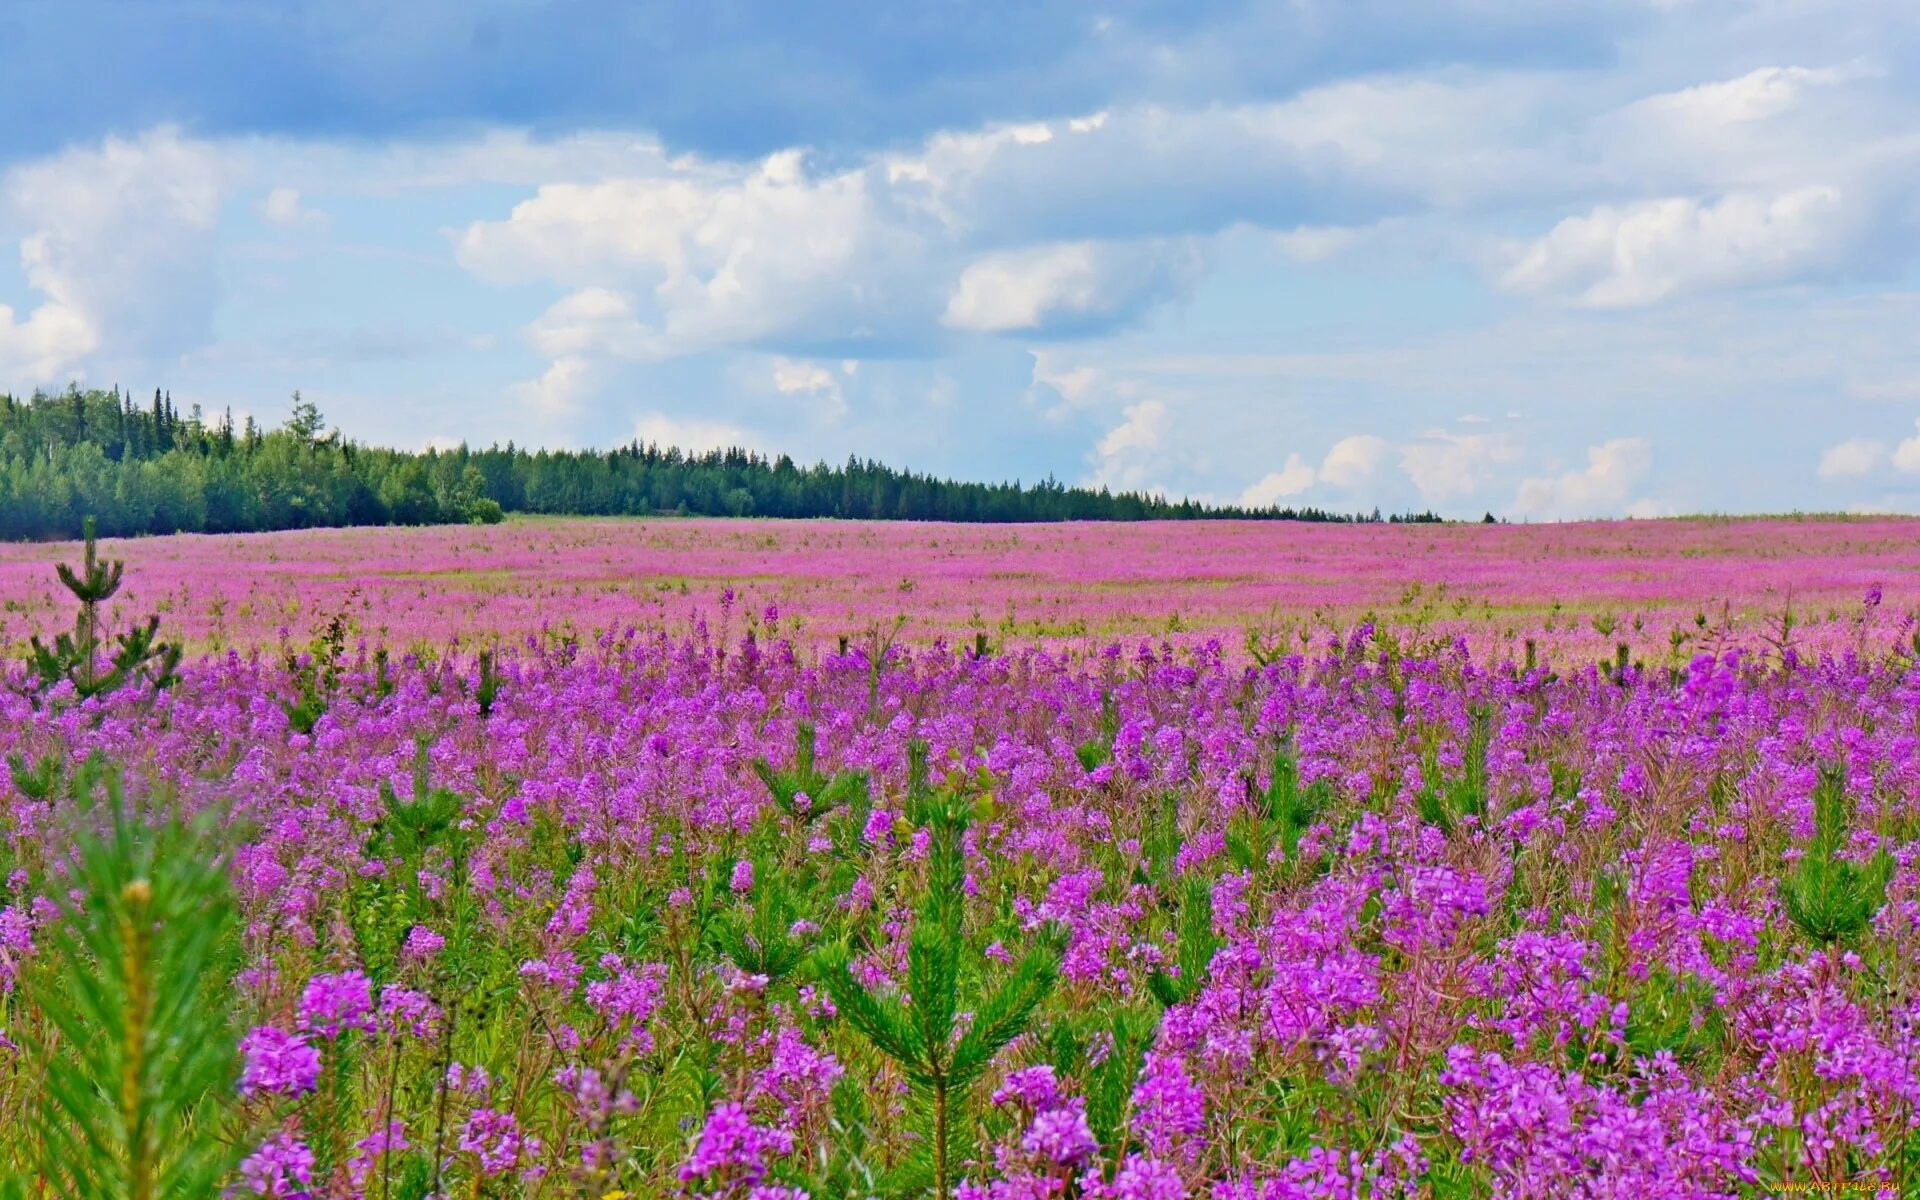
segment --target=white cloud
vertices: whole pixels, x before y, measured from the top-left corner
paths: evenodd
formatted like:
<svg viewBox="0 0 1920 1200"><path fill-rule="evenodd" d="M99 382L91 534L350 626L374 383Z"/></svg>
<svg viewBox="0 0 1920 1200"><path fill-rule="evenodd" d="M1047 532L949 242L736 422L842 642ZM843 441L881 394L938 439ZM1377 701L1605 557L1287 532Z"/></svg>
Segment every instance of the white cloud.
<svg viewBox="0 0 1920 1200"><path fill-rule="evenodd" d="M593 287L578 290L559 300L526 328L529 339L542 354L554 359L598 355L635 359L650 358L653 342L649 332L636 321L628 297L610 289Z"/></svg>
<svg viewBox="0 0 1920 1200"><path fill-rule="evenodd" d="M830 370L816 363L777 358L773 364L772 379L775 390L783 395L811 397L816 415L825 420L837 420L845 416L847 409L840 378ZM853 372L843 363L843 369L849 377Z"/></svg>
<svg viewBox="0 0 1920 1200"><path fill-rule="evenodd" d="M1560 293L1591 307L1618 308L1646 305L1676 295L1713 288L1784 282L1835 270L1851 250L1860 224L1837 187L1816 184L1776 195L1732 194L1712 203L1683 197L1597 207L1589 215L1564 219L1546 235L1521 249L1499 282L1511 291Z"/></svg>
<svg viewBox="0 0 1920 1200"><path fill-rule="evenodd" d="M216 286L211 239L229 169L220 151L163 127L134 140L109 137L96 147L77 148L9 170L0 181L0 206L31 230L20 242L20 263L28 285L44 298L23 321L10 306L0 308L0 388L11 378L37 383L53 381L104 347L125 358L175 356L208 340Z"/></svg>
<svg viewBox="0 0 1920 1200"><path fill-rule="evenodd" d="M1816 472L1819 478L1826 480L1856 478L1872 473L1887 456L1885 444L1869 439L1853 438L1831 446L1822 453Z"/></svg>
<svg viewBox="0 0 1920 1200"><path fill-rule="evenodd" d="M1073 410L1087 406L1095 396L1103 381L1100 372L1086 364L1069 365L1063 355L1054 350L1036 349L1031 352L1033 361L1031 379L1035 389L1045 387L1060 396L1060 403L1051 405L1043 411L1048 420L1057 422L1065 419Z"/></svg>
<svg viewBox="0 0 1920 1200"><path fill-rule="evenodd" d="M99 345L99 335L86 316L72 307L52 301L39 305L24 321L17 319L13 307L0 304L0 380L21 380L36 384L55 380Z"/></svg>
<svg viewBox="0 0 1920 1200"><path fill-rule="evenodd" d="M1474 493L1490 480L1492 468L1519 458L1519 449L1507 436L1496 434L1458 434L1434 432L1400 448L1400 467L1427 503L1437 503Z"/></svg>
<svg viewBox="0 0 1920 1200"><path fill-rule="evenodd" d="M1320 480L1337 487L1356 488L1371 482L1389 451L1388 443L1382 438L1372 435L1353 435L1337 441L1329 450L1318 472Z"/></svg>
<svg viewBox="0 0 1920 1200"><path fill-rule="evenodd" d="M1728 126L1765 120L1793 110L1810 89L1844 83L1863 75L1862 69L1846 67L1816 69L1797 66L1767 66L1729 80L1711 82L1649 97L1630 106L1622 115L1645 122L1650 128L1671 130L1674 125L1697 130L1719 130Z"/></svg>
<svg viewBox="0 0 1920 1200"><path fill-rule="evenodd" d="M1199 278L1202 259L1193 246L1179 243L1147 243L1124 245L1076 242L994 254L971 264L961 273L941 320L950 328L981 332L1004 333L1129 316L1163 299L1186 293Z"/></svg>
<svg viewBox="0 0 1920 1200"><path fill-rule="evenodd" d="M513 384L509 389L510 396L533 409L540 417L551 418L568 416L577 410L580 401L591 384L592 370L589 361L578 356L565 356L555 359L538 378Z"/></svg>
<svg viewBox="0 0 1920 1200"><path fill-rule="evenodd" d="M1239 504L1249 507L1266 507L1274 505L1284 498L1298 495L1312 487L1317 479L1315 470L1304 461L1298 453L1289 455L1281 470L1266 475L1240 493Z"/></svg>
<svg viewBox="0 0 1920 1200"><path fill-rule="evenodd" d="M1290 454L1279 471L1268 473L1241 493L1240 503L1252 507L1273 505L1283 498L1300 495L1320 483L1342 488L1357 488L1372 482L1391 448L1386 440L1374 435L1354 435L1335 441L1316 470L1297 453Z"/></svg>
<svg viewBox="0 0 1920 1200"><path fill-rule="evenodd" d="M1335 226L1304 226L1272 234L1272 242L1282 255L1296 262L1316 263L1332 259L1353 246L1362 236L1361 231L1354 228Z"/></svg>
<svg viewBox="0 0 1920 1200"><path fill-rule="evenodd" d="M1920 473L1920 433L1915 436L1904 439L1895 447L1892 456L1892 462L1896 469L1904 473ZM1916 429L1920 429L1920 420L1916 420Z"/></svg>
<svg viewBox="0 0 1920 1200"><path fill-rule="evenodd" d="M1652 461L1652 444L1643 437L1617 438L1588 449L1586 468L1551 478L1528 478L1521 485L1513 507L1522 516L1561 518L1587 518L1613 515L1627 509L1631 492L1648 476Z"/></svg>
<svg viewBox="0 0 1920 1200"><path fill-rule="evenodd" d="M656 355L783 341L880 341L929 326L935 281L927 277L928 248L917 230L881 211L864 169L810 178L797 153L782 153L750 168L687 161L674 176L544 185L503 221L475 222L460 236L456 254L463 265L485 278L502 281L548 279L572 286L645 295L655 313L643 314Z"/></svg>
<svg viewBox="0 0 1920 1200"><path fill-rule="evenodd" d="M285 227L325 228L330 223L326 213L303 206L300 191L291 187L279 186L273 188L261 203L259 210L263 219L270 224Z"/></svg>
<svg viewBox="0 0 1920 1200"><path fill-rule="evenodd" d="M634 424L634 438L643 445L650 443L695 452L738 447L749 448L757 444L756 436L741 428L725 422L676 418L654 410L641 415Z"/></svg>
<svg viewBox="0 0 1920 1200"><path fill-rule="evenodd" d="M1109 430L1097 445L1093 484L1121 490L1142 490L1150 488L1150 476L1167 430L1168 408L1161 400L1150 399L1126 406L1121 423Z"/></svg>

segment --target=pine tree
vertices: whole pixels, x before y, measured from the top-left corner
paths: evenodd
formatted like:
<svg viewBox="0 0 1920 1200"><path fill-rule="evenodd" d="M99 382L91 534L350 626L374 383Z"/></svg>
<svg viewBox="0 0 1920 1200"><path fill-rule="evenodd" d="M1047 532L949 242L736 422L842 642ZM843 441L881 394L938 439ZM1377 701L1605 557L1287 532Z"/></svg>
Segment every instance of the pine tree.
<svg viewBox="0 0 1920 1200"><path fill-rule="evenodd" d="M89 807L103 789L110 809L104 833L81 826L72 875L51 899L62 915L35 930L40 948L22 983L24 1011L42 1013L45 1023L27 1023L14 1030L33 1069L31 1102L25 1118L0 1138L0 1196L124 1197L128 1200L214 1200L234 1162L238 1130L226 1126L232 1116L237 1054L230 985L235 919L225 865L208 827L130 814L119 780L94 760L82 767L73 786L76 802Z"/></svg>
<svg viewBox="0 0 1920 1200"><path fill-rule="evenodd" d="M937 1200L947 1200L955 1177L955 1119L971 1088L1002 1049L1022 1034L1057 980L1061 953L1052 940L1043 937L999 984L980 998L963 1033L958 1023L966 965L964 833L969 822L969 805L956 790L927 787L926 744L916 741L911 750L910 804L929 840L927 891L909 938L907 988L909 1002L869 990L852 976L850 951L842 944L822 952L817 961L819 975L843 1018L882 1053L897 1063L931 1111L931 1176Z"/></svg>
<svg viewBox="0 0 1920 1200"><path fill-rule="evenodd" d="M51 647L35 636L29 640L33 669L47 687L68 680L80 699L104 694L141 678L158 688L169 686L176 680L181 648L157 641L159 617L152 614L145 623L118 634L105 671L101 671L102 640L102 606L118 592L124 578L124 561L98 559L94 517L85 518L83 561L78 571L64 563L55 567L60 581L80 603L74 632L59 634Z"/></svg>

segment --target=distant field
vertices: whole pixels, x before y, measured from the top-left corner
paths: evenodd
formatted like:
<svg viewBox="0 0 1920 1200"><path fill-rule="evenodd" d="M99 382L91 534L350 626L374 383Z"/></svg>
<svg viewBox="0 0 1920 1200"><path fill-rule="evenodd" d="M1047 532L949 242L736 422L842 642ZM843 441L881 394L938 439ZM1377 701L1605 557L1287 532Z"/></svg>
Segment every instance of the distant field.
<svg viewBox="0 0 1920 1200"><path fill-rule="evenodd" d="M1527 526L1350 526L1229 522L1014 526L695 519L528 519L493 527L374 528L225 536L181 536L106 543L108 552L130 562L123 612L162 611L168 628L197 649L257 645L305 635L337 611L368 639L403 645L526 635L548 625L589 631L635 624L681 627L732 587L737 622L776 606L785 631L818 643L905 621L904 636L1095 642L1144 635L1190 641L1218 635L1237 650L1250 626L1273 632L1349 623L1368 613L1515 654L1529 637L1546 650L1587 655L1629 640L1641 651L1669 652L1677 629L1694 644L1723 633L1755 645L1792 609L1796 645L1830 647L1900 636L1920 598L1920 519L1732 519ZM69 621L67 601L56 593L51 564L72 554L72 544L0 545L0 640L14 641ZM1870 612L1864 598L1877 587L1885 601Z"/></svg>

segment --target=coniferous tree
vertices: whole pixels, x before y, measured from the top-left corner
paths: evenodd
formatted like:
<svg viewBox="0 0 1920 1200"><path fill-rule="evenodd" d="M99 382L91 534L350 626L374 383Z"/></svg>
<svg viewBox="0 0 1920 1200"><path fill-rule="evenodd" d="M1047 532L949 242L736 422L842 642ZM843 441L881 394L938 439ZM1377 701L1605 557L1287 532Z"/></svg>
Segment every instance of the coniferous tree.
<svg viewBox="0 0 1920 1200"><path fill-rule="evenodd" d="M288 420L280 429L265 430L251 415L207 426L196 405L183 421L164 388L142 410L124 392L72 389L57 396L35 395L22 402L0 395L0 538L77 537L84 514L97 513L103 530L114 535L184 531L231 532L328 525L491 522L512 511L561 515L707 515L972 522L1234 518L1328 521L1380 520L1312 509L1215 507L1139 494L1067 486L1050 476L1035 484L959 482L892 468L854 455L839 466L800 464L734 447L698 454L636 441L604 451L529 451L515 445L414 453L364 446L324 427L318 407L297 393ZM1386 518L1396 521L1438 521L1430 512Z"/></svg>
<svg viewBox="0 0 1920 1200"><path fill-rule="evenodd" d="M101 661L103 651L102 606L118 592L124 577L124 561L98 559L94 518L85 518L83 560L78 570L64 563L56 566L59 579L80 605L73 634L60 633L50 647L35 636L30 639L31 663L43 683L49 686L64 681L71 683L77 697L84 699L109 692L142 678L156 687L166 687L176 680L181 648L157 641L159 617L152 614L147 621L115 636L103 671Z"/></svg>

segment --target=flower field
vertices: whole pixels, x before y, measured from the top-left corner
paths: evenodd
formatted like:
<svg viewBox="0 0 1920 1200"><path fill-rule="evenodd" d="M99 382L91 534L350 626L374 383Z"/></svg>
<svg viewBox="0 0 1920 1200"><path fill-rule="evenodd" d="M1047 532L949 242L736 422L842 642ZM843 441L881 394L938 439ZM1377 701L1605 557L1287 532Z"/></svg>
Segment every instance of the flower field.
<svg viewBox="0 0 1920 1200"><path fill-rule="evenodd" d="M1895 1198L1920 1193L1920 707L1912 616L1920 523L1875 520L1542 527L963 527L576 522L124 543L123 617L153 609L192 645L169 688L136 681L87 699L11 665L0 698L5 895L0 895L0 1171L21 1195L608 1197L1214 1200L1423 1197L1768 1197L1824 1186ZM72 547L13 547L0 560L13 638L72 624L46 566Z"/></svg>
<svg viewBox="0 0 1920 1200"><path fill-rule="evenodd" d="M199 650L271 645L343 613L359 635L400 649L510 639L568 625L585 634L634 625L684 630L729 587L754 611L777 604L793 637L816 648L906 617L909 636L1069 644L1095 650L1116 637L1154 636L1192 645L1215 637L1237 648L1250 626L1273 632L1325 620L1350 624L1367 613L1463 638L1493 656L1522 655L1526 639L1582 657L1611 653L1622 639L1641 653L1669 656L1682 633L1682 662L1704 626L1757 645L1792 611L1794 641L1834 650L1858 646L1861 597L1880 587L1889 602L1873 621L1895 637L1920 601L1920 522L1912 519L1727 519L1533 526L1333 525L1257 522L976 525L928 523L517 518L499 527L370 528L103 541L130 569L118 603L132 615L159 610L173 634ZM73 544L0 544L0 643L67 625L69 602L51 566L72 556Z"/></svg>

